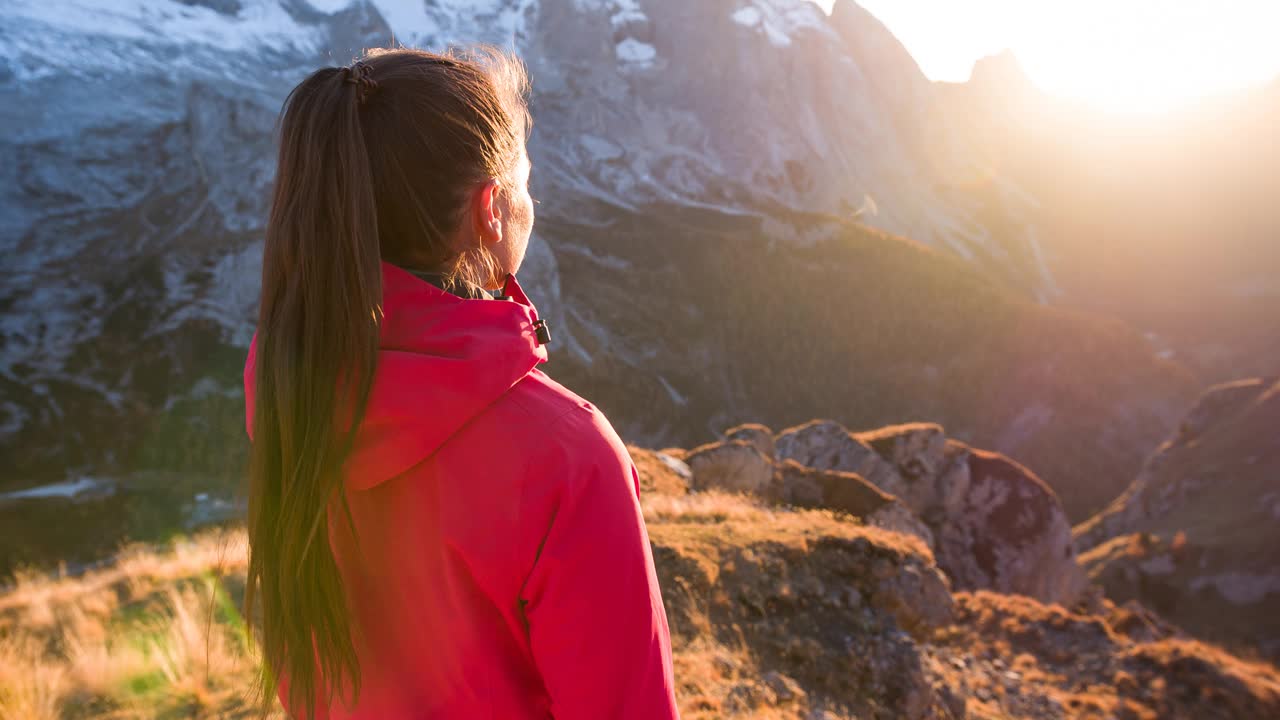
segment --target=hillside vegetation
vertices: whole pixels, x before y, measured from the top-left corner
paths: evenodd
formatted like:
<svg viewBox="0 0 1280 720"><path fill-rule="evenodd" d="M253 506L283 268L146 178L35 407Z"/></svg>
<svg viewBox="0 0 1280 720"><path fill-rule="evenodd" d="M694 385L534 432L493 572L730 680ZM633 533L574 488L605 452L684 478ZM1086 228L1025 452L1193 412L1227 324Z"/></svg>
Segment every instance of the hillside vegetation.
<svg viewBox="0 0 1280 720"><path fill-rule="evenodd" d="M786 223L664 205L629 214L584 201L574 218L545 217L538 220L557 236L584 238L596 255L561 253L562 295L572 335L594 362L585 368L566 362L567 348L554 350L548 371L617 418L626 436L645 443L694 445L745 417L779 428L824 416L855 430L914 421L940 422L959 440L1004 453L1036 470L1058 493L1073 521L1081 521L1118 495L1193 400L1196 389L1184 369L1159 359L1145 338L1121 322L1040 305L983 273L976 265L853 222L826 217L780 213ZM655 334L682 340L658 353ZM604 274L602 262L629 270Z"/></svg>

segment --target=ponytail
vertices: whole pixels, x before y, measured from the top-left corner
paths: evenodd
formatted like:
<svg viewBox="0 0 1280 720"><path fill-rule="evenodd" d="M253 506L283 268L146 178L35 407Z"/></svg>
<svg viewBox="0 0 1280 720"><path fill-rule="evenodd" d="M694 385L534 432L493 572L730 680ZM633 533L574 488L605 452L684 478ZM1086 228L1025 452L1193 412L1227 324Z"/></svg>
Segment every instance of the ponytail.
<svg viewBox="0 0 1280 720"><path fill-rule="evenodd" d="M328 706L336 695L353 702L359 691L360 674L343 587L328 536L328 511L336 501L350 522L341 470L367 403L377 358L382 286L376 204L359 110L370 90L367 73L355 76L347 69L325 68L310 75L286 99L280 129L279 169L265 239L255 369L255 404L250 472L248 533L251 549L245 598L246 614L255 625L265 660L259 689L264 709L275 701L277 671L287 686L287 707L311 720L319 703Z"/></svg>
<svg viewBox="0 0 1280 720"><path fill-rule="evenodd" d="M244 608L265 655L259 688L265 711L283 685L287 710L308 720L338 697L353 705L359 693L360 672L351 618L329 535L331 518L340 512L354 538L354 526L343 487L343 468L368 400L376 367L381 316L381 261L431 271L475 285L495 282L497 268L483 246L459 249L451 239L461 231L468 192L491 178L508 177L523 152L530 121L526 105L527 77L518 59L494 49L442 54L399 48L370 51L350 68L324 68L308 76L286 99L281 121L278 166L271 212L266 230L256 355L248 525L250 555Z"/></svg>

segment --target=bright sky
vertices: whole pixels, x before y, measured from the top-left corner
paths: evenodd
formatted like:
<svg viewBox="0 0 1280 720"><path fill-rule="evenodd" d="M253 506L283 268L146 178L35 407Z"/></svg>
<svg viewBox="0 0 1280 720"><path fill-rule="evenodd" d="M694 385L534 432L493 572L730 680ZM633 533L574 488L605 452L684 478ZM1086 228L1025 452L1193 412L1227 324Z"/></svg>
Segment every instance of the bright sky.
<svg viewBox="0 0 1280 720"><path fill-rule="evenodd" d="M857 0L900 39L930 79L959 81L967 79L975 59L1011 48L1034 83L1052 94L1081 99L1111 110L1134 111L1166 109L1198 97L1266 83L1280 76L1280 0ZM829 9L833 0L814 0Z"/></svg>

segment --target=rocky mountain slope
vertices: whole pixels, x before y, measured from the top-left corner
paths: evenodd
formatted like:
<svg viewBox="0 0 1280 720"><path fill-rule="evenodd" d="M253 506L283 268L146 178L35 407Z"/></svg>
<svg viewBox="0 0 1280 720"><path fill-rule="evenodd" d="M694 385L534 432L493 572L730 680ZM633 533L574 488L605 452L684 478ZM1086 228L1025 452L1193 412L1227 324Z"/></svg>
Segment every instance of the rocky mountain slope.
<svg viewBox="0 0 1280 720"><path fill-rule="evenodd" d="M687 468L671 453L631 448L641 474L643 504L673 637L677 691L682 716L691 720L737 717L771 720L948 720L990 718L1112 717L1139 720L1182 717L1236 719L1272 717L1280 712L1280 675L1273 666L1244 660L1181 636L1137 605L1121 607L1099 599L1070 608L992 592L955 592L920 538L864 524L847 513L759 504L744 496L689 489ZM0 595L0 712L34 720L49 718L250 717L243 690L253 668L237 611L244 575L244 535L237 532L178 543L171 551L130 550L109 566L80 578L27 577ZM739 437L764 438L747 430Z"/></svg>
<svg viewBox="0 0 1280 720"><path fill-rule="evenodd" d="M262 224L272 169L271 128L283 94L311 67L348 60L361 47L396 40L433 47L464 38L512 46L528 60L534 77L534 194L545 201L522 279L556 330L551 371L611 411L628 436L647 442L694 444L733 417L752 416L780 427L820 415L862 428L920 418L943 422L958 438L1010 454L1038 469L1079 520L1111 499L1182 410L1189 386L1179 369L1158 360L1148 342L1120 326L1034 305L1056 290L1019 191L1006 183L977 197L964 188L978 164L908 54L881 24L849 0L838 0L830 16L804 0L487 0L479 4L445 0L18 0L0 6L0 118L10 130L0 141L0 216L0 452L0 486L10 489L87 474L127 486L139 470L234 478L240 470L239 365L252 328ZM865 225L909 235L937 252L906 245ZM779 380L806 376L806 390Z"/></svg>
<svg viewBox="0 0 1280 720"><path fill-rule="evenodd" d="M1219 385L1204 394L1173 436L1154 453L1129 488L1106 509L1075 529L1076 544L1088 573L1117 601L1136 598L1200 636L1253 647L1272 659L1280 658L1280 623L1274 611L1280 601L1280 384L1274 377Z"/></svg>

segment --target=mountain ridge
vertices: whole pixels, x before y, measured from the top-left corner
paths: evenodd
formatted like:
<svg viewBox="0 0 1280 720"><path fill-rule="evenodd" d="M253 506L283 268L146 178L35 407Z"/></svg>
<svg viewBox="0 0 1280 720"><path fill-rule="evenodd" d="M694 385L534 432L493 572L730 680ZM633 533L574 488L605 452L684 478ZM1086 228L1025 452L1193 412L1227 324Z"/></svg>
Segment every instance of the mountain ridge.
<svg viewBox="0 0 1280 720"><path fill-rule="evenodd" d="M243 439L230 421L239 398L239 362L252 330L261 235L272 171L271 133L280 98L307 69L386 42L399 25L408 39L438 46L462 37L513 44L532 69L534 194L544 200L521 280L556 330L555 374L611 410L631 438L656 444L697 441L744 411L779 426L821 414L861 427L920 419L942 422L959 436L1018 457L1060 489L1079 482L1081 493L1063 493L1077 519L1109 500L1182 411L1191 384L1141 339L1119 327L1028 301L1053 291L1034 230L1023 216L1029 201L1008 183L994 180L975 193L966 184L973 162L910 55L882 25L854 3L838 3L830 17L803 0L710 3L492 0L469 14L457 3L267 0L189 4L168 0L77 0L80 15L26 1L0 8L0 119L22 131L0 140L0 171L13 179L0 190L0 248L11 272L0 292L0 453L7 487L142 470L237 476ZM1054 331L1125 358L1111 374L1054 339ZM769 388L788 368L806 367L822 383L789 393ZM938 252L904 254L905 240L864 226L898 227ZM822 319L838 296L868 329ZM984 362L977 352L995 332L1007 354ZM784 304L801 297L805 309L756 308L762 296ZM706 70L709 60L740 69L730 78ZM777 313L768 332L752 321L759 313ZM640 395L659 398L662 408L635 402ZM813 291L821 284L836 294L826 301ZM825 271L834 256L845 277ZM1083 464L1068 459L1092 444Z"/></svg>

